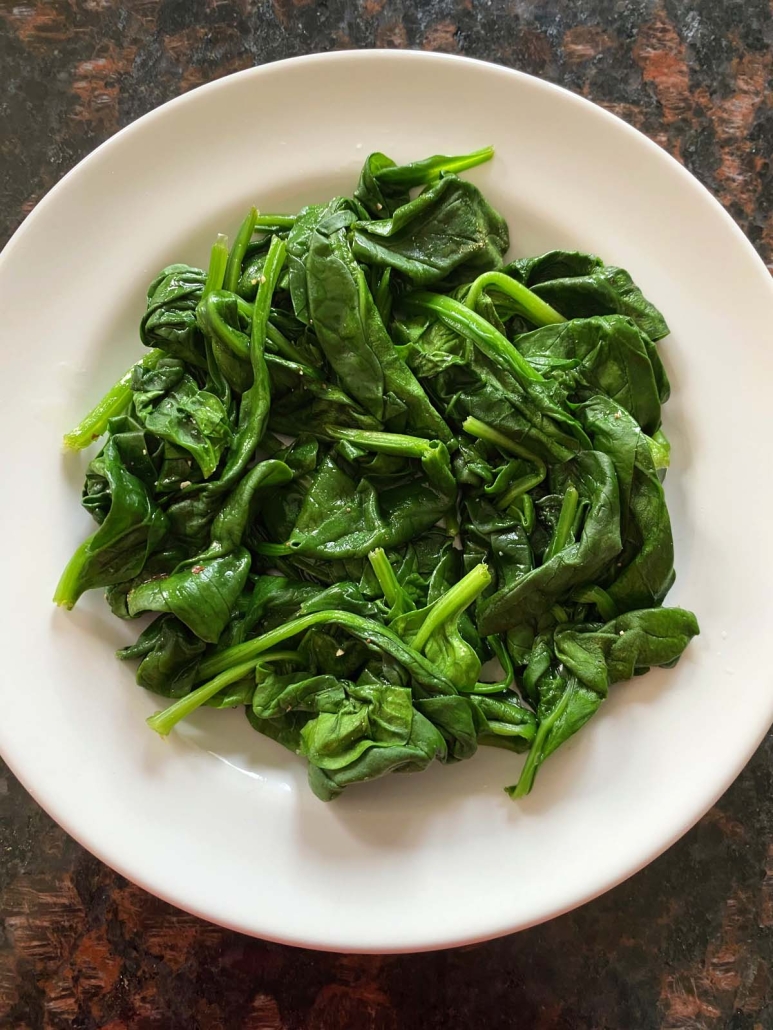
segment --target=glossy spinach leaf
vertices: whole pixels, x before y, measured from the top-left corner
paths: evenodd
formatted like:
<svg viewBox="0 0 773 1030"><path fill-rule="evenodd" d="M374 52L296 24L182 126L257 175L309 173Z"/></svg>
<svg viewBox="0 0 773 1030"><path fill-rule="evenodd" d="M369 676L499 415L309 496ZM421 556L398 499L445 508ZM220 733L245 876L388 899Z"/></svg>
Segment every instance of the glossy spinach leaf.
<svg viewBox="0 0 773 1030"><path fill-rule="evenodd" d="M445 446L439 442L386 434L351 431L346 435L375 450L393 447L404 449L409 474L406 481L379 491L366 477L356 481L339 464L333 454L328 454L317 470L287 543L290 552L321 558L342 558L363 557L378 547L395 547L405 544L413 537L427 530L449 511L455 500L456 488Z"/></svg>
<svg viewBox="0 0 773 1030"><path fill-rule="evenodd" d="M196 461L204 478L210 478L217 468L221 457L232 437L228 413L222 402L215 394L200 388L193 377L185 373L183 362L178 359L162 359L154 369L136 372L132 384L134 407L137 417L148 432L191 454Z"/></svg>
<svg viewBox="0 0 773 1030"><path fill-rule="evenodd" d="M511 796L519 797L531 791L537 770L544 760L584 725L597 710L606 696L610 685L646 671L653 666L671 666L678 660L689 642L699 631L694 615L681 609L656 608L624 614L604 626L582 625L558 626L552 635L543 635L535 642L524 677L525 690L535 701L537 712L537 731L526 763L517 784L507 789Z"/></svg>
<svg viewBox="0 0 773 1030"><path fill-rule="evenodd" d="M98 587L105 587L132 579L140 573L149 555L166 534L168 523L163 511L156 505L143 482L127 470L121 458L117 443L111 437L106 444L98 466L107 486L105 493L109 493L109 505L98 530L78 548L62 574L54 596L55 603L71 609L84 591Z"/></svg>
<svg viewBox="0 0 773 1030"><path fill-rule="evenodd" d="M204 288L206 273L201 269L182 264L175 264L167 267L150 284L147 294L147 309L140 324L140 336L144 346L157 348L196 367L207 367L203 341L197 325L196 310Z"/></svg>
<svg viewBox="0 0 773 1030"><path fill-rule="evenodd" d="M669 330L663 316L653 304L646 299L627 271L618 267L605 265L601 259L593 255L576 252L552 251L537 257L518 259L505 267L504 271L528 287L570 319L585 318L596 315L618 314L630 317L651 340L656 341L667 335Z"/></svg>
<svg viewBox="0 0 773 1030"><path fill-rule="evenodd" d="M548 326L517 337L515 342L518 349L535 368L550 375L551 366L571 367L586 385L602 392L633 416L645 432L651 434L660 427L661 402L658 380L653 369L653 358L659 364L660 360L651 342L630 319L616 315L579 319Z"/></svg>
<svg viewBox="0 0 773 1030"><path fill-rule="evenodd" d="M474 184L449 174L426 189L415 199L396 209L390 218L356 222L353 232L353 252L358 261L391 267L418 285L428 285L453 276L471 278L481 272L500 267L509 243L507 225L500 215L489 205Z"/></svg>
<svg viewBox="0 0 773 1030"><path fill-rule="evenodd" d="M621 551L619 490L613 463L605 453L594 451L584 451L571 461L552 468L550 473L551 489L564 498L571 488L589 507L577 540L572 533L558 550L540 565L510 585L505 585L479 606L478 626L483 635L505 632L520 624L539 617L577 588L596 580Z"/></svg>
<svg viewBox="0 0 773 1030"><path fill-rule="evenodd" d="M317 226L312 235L306 266L310 310L319 343L344 388L387 428L399 431L409 423L417 435L449 441L451 433L404 362L400 359L384 326L362 270L353 256L346 236L347 212L327 218Z"/></svg>
<svg viewBox="0 0 773 1030"><path fill-rule="evenodd" d="M222 557L202 558L199 563L179 570L167 577L147 581L131 591L128 598L128 610L132 616L145 611L171 612L203 641L215 643L230 619L236 602L245 586L252 558L246 549L240 548Z"/></svg>
<svg viewBox="0 0 773 1030"><path fill-rule="evenodd" d="M162 615L151 623L142 633L136 643L117 652L117 657L122 660L141 659L136 676L138 684L160 695L175 698L188 694L193 686L201 657L206 647L205 642L197 637L189 628L172 615Z"/></svg>

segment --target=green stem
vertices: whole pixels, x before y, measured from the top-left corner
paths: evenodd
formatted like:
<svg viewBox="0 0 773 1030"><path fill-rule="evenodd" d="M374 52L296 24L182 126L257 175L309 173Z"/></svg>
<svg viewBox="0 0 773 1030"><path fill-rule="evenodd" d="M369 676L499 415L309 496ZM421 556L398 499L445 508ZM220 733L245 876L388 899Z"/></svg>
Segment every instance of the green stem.
<svg viewBox="0 0 773 1030"><path fill-rule="evenodd" d="M265 430L270 404L270 384L267 367L264 358L264 347L271 302L286 256L286 243L277 237L273 237L265 261L262 280L257 291L252 317L250 348L250 357L253 373L253 384L242 396L237 430L222 477L212 488L220 492L231 487L241 475L247 463L252 457Z"/></svg>
<svg viewBox="0 0 773 1030"><path fill-rule="evenodd" d="M660 427L651 437L644 437L648 444L652 458L656 471L669 468L670 462L670 442Z"/></svg>
<svg viewBox="0 0 773 1030"><path fill-rule="evenodd" d="M266 214L268 215L257 215L255 222L255 229L263 232L284 231L292 229L297 219L297 215Z"/></svg>
<svg viewBox="0 0 773 1030"><path fill-rule="evenodd" d="M417 684L431 693L455 694L456 690L452 683L412 646L407 645L395 634L380 623L351 613L338 610L324 610L296 618L260 636L228 648L205 659L199 667L199 678L204 679L218 675L233 665L245 662L316 625L331 623L335 624L372 647L384 651L405 667Z"/></svg>
<svg viewBox="0 0 773 1030"><path fill-rule="evenodd" d="M556 622L560 625L568 622L569 620L566 610L560 605L556 604L551 607L550 612Z"/></svg>
<svg viewBox="0 0 773 1030"><path fill-rule="evenodd" d="M259 347L261 355L264 347L271 306L271 301L286 258L286 243L277 237L273 237L264 264L252 314L251 337L253 359L255 354L255 344Z"/></svg>
<svg viewBox="0 0 773 1030"><path fill-rule="evenodd" d="M228 258L228 240L226 236L219 233L212 247L207 275L202 294L202 301L212 291L222 289Z"/></svg>
<svg viewBox="0 0 773 1030"><path fill-rule="evenodd" d="M271 344L274 350L283 357L300 364L305 364L307 357L289 340L284 335L270 320L270 315L266 327L266 338L267 344ZM252 322L253 305L237 295L237 305L239 314L244 320L248 330L250 329Z"/></svg>
<svg viewBox="0 0 773 1030"><path fill-rule="evenodd" d="M499 660L503 670L504 678L494 683L478 682L470 688L458 687L460 693L471 693L481 695L486 695L502 693L510 689L515 677L513 664L510 655L498 636L490 636L486 639Z"/></svg>
<svg viewBox="0 0 773 1030"><path fill-rule="evenodd" d="M252 661L245 662L224 671L174 703L166 709L157 712L146 720L149 726L162 736L166 736L177 723L217 695L221 690L243 678L259 666L272 662L284 661L302 663L302 657L299 652L292 650L278 650L261 656Z"/></svg>
<svg viewBox="0 0 773 1030"><path fill-rule="evenodd" d="M283 661L303 663L304 659L300 652L295 650L278 650L261 656L257 665L262 665L266 663Z"/></svg>
<svg viewBox="0 0 773 1030"><path fill-rule="evenodd" d="M333 426L325 426L326 432L335 440L345 440L363 449L385 454L418 458L424 457L429 450L436 449L440 446L439 441L410 436L401 434L366 430L349 429Z"/></svg>
<svg viewBox="0 0 773 1030"><path fill-rule="evenodd" d="M469 415L462 424L463 430L471 436L496 446L518 457L522 457L536 467L540 477L539 482L540 484L547 474L547 469L543 460L526 448L512 440L487 422L481 422L479 418Z"/></svg>
<svg viewBox="0 0 773 1030"><path fill-rule="evenodd" d="M438 599L428 612L427 616L410 644L416 651L421 652L432 634L444 623L455 618L471 604L491 582L491 575L486 565L482 563L475 567Z"/></svg>
<svg viewBox="0 0 773 1030"><path fill-rule="evenodd" d="M79 588L79 578L91 544L93 537L89 538L81 543L68 562L60 578L53 596L53 600L56 605L71 610L82 592Z"/></svg>
<svg viewBox="0 0 773 1030"><path fill-rule="evenodd" d="M480 275L472 284L465 300L466 306L475 311L481 294L491 288L513 300L516 310L535 325L540 326L565 322L566 318L525 286L501 272L491 271Z"/></svg>
<svg viewBox="0 0 773 1030"><path fill-rule="evenodd" d="M273 363L277 368L282 367L301 377L320 382L324 380L322 374L315 369L309 366L296 361L285 358L273 353L268 352L263 356L269 366Z"/></svg>
<svg viewBox="0 0 773 1030"><path fill-rule="evenodd" d="M255 544L252 549L255 553L270 557L283 557L294 553L294 549L287 544L275 543L267 541L262 541Z"/></svg>
<svg viewBox="0 0 773 1030"><path fill-rule="evenodd" d="M391 280L391 267L388 266L381 270L376 288L373 292L373 298L384 325L387 326L390 320L392 307Z"/></svg>
<svg viewBox="0 0 773 1030"><path fill-rule="evenodd" d="M502 368L515 376L520 382L529 381L543 382L544 378L492 324L465 305L448 296L422 291L406 294L403 303L408 310L431 313L456 332L468 338L488 357Z"/></svg>
<svg viewBox="0 0 773 1030"><path fill-rule="evenodd" d="M266 335L267 343L270 343L277 353L288 360L304 365L307 357L298 349L269 321L266 327Z"/></svg>
<svg viewBox="0 0 773 1030"><path fill-rule="evenodd" d="M540 722L535 737L516 785L504 789L511 798L520 798L530 793L538 769L543 760L543 749L547 738L553 727L568 705L573 689L573 681L568 681L566 690L552 712Z"/></svg>
<svg viewBox="0 0 773 1030"><path fill-rule="evenodd" d="M334 617L350 614L334 611L320 611L296 618L251 640L233 646L213 655L203 661L199 668L200 679L218 675L235 663L249 662L264 652L292 637L314 626L327 621L336 621Z"/></svg>
<svg viewBox="0 0 773 1030"><path fill-rule="evenodd" d="M592 585L579 590L572 595L572 600L581 603L594 604L597 608L600 616L605 622L609 622L617 618L618 612L617 606L609 594L602 588L596 585Z"/></svg>
<svg viewBox="0 0 773 1030"><path fill-rule="evenodd" d="M544 472L524 476L513 482L508 489L495 503L497 510L506 511L515 500L519 497L526 494L540 484L546 476Z"/></svg>
<svg viewBox="0 0 773 1030"><path fill-rule="evenodd" d="M234 312L232 307L234 295L224 290L211 290L203 296L198 306L197 315L200 325L208 335L216 339L239 358L246 361L250 361L249 339L240 329L231 325L224 315L231 307L231 316Z"/></svg>
<svg viewBox="0 0 773 1030"><path fill-rule="evenodd" d="M577 490L571 483L567 488L563 499L560 514L553 535L544 555L543 563L546 563L566 547L572 536L572 528L577 510L579 495Z"/></svg>
<svg viewBox="0 0 773 1030"><path fill-rule="evenodd" d="M506 495L496 504L497 510L507 511L514 505L516 501L520 501L519 505L513 509L520 517L521 524L527 535L530 535L534 527L536 520L535 505L529 492L521 492L519 495L511 499Z"/></svg>
<svg viewBox="0 0 773 1030"><path fill-rule="evenodd" d="M247 247L251 240L255 229L257 214L257 209L253 206L239 228L236 237L229 253L223 281L222 288L231 292L235 292L241 275L243 262Z"/></svg>
<svg viewBox="0 0 773 1030"><path fill-rule="evenodd" d="M378 548L368 553L368 558L381 588L385 599L391 609L396 605L401 595L401 589L393 569L383 548Z"/></svg>
<svg viewBox="0 0 773 1030"><path fill-rule="evenodd" d="M101 399L79 424L63 437L64 445L67 450L76 451L82 450L103 435L106 430L109 419L119 415L128 407L132 397L131 382L135 369L147 370L155 368L163 354L162 350L152 349L145 354L142 359L135 363Z"/></svg>
<svg viewBox="0 0 773 1030"><path fill-rule="evenodd" d="M402 186L408 188L435 182L440 178L441 174L458 173L489 161L494 155L494 146L488 146L465 155L453 156L435 156L405 165L384 169L376 174L377 180L382 183Z"/></svg>
<svg viewBox="0 0 773 1030"><path fill-rule="evenodd" d="M256 657L254 660L246 661L225 670L175 702L163 711L159 711L147 719L148 725L161 736L167 736L175 725L225 688L241 679L252 671L258 662Z"/></svg>

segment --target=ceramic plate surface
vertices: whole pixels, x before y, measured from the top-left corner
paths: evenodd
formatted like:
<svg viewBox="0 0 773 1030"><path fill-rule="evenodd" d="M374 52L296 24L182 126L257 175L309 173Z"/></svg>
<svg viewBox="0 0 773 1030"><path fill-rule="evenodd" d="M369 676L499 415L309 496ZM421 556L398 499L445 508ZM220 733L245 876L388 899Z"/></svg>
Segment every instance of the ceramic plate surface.
<svg viewBox="0 0 773 1030"><path fill-rule="evenodd" d="M646 864L690 827L739 773L773 720L773 690L765 649L773 626L771 480L761 448L771 433L773 288L765 268L742 233L696 180L644 136L585 100L528 76L464 59L408 52L348 52L281 62L220 80L160 108L119 133L71 172L32 213L0 258L3 390L0 441L4 486L1 516L4 569L0 751L42 806L87 848L132 880L182 908L250 934L320 948L381 951L430 949L495 936L547 919L599 894ZM217 231L233 233L252 202L265 211L285 211L353 189L363 158L380 149L401 161L495 145L496 159L468 174L509 221L514 257L557 247L592 251L628 270L666 315L673 334L660 345L674 390L664 417L675 455L666 486L675 532L677 581L668 601L696 610L703 630L676 669L617 686L597 717L541 769L533 795L515 804L501 790L515 780L522 758L485 747L469 762L355 788L333 804L321 804L307 788L304 763L251 730L241 712L201 711L164 743L144 723L160 702L133 684L133 670L114 661L113 651L135 638L137 626L113 618L98 591L66 614L49 601L62 566L93 524L77 502L87 456L63 456L61 436L142 351L137 332L148 281L173 260L203 264Z"/></svg>

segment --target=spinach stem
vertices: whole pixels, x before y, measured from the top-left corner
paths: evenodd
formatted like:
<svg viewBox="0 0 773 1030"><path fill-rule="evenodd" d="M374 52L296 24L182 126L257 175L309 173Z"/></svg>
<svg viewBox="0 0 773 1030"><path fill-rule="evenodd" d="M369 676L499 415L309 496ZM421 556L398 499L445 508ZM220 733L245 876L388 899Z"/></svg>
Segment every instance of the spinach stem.
<svg viewBox="0 0 773 1030"><path fill-rule="evenodd" d="M209 293L222 288L229 254L228 249L228 237L219 233L211 249L209 265L201 299L205 299Z"/></svg>
<svg viewBox="0 0 773 1030"><path fill-rule="evenodd" d="M422 652L429 638L444 622L454 619L472 603L491 582L491 575L486 565L482 563L475 567L439 598L431 607L425 619L411 643L412 647L417 651Z"/></svg>
<svg viewBox="0 0 773 1030"><path fill-rule="evenodd" d="M258 288L253 309L250 339L250 357L253 373L253 384L242 396L237 429L226 466L219 481L212 484L212 488L220 492L230 488L241 474L254 453L264 433L269 412L271 391L267 367L264 358L264 347L271 302L286 256L286 243L274 235L271 241L264 265L262 280Z"/></svg>
<svg viewBox="0 0 773 1030"><path fill-rule="evenodd" d="M572 600L580 603L595 604L598 610L600 616L605 622L609 622L615 619L618 614L617 606L612 598L604 589L597 585L591 585L583 588L575 592L572 596Z"/></svg>
<svg viewBox="0 0 773 1030"><path fill-rule="evenodd" d="M378 181L387 184L398 185L408 188L436 182L443 174L458 173L489 161L494 155L494 146L488 146L465 155L447 157L435 156L405 165L382 169L376 176Z"/></svg>
<svg viewBox="0 0 773 1030"><path fill-rule="evenodd" d="M274 231L283 231L292 229L297 219L297 215L266 214L268 215L257 215L255 222L255 229L265 232Z"/></svg>
<svg viewBox="0 0 773 1030"><path fill-rule="evenodd" d="M464 302L471 310L475 311L481 294L489 289L493 289L505 295L513 301L517 311L538 327L567 321L562 315L525 286L501 272L491 271L482 274L473 282Z"/></svg>
<svg viewBox="0 0 773 1030"><path fill-rule="evenodd" d="M294 360L283 357L273 352L268 351L264 354L264 358L269 368L272 364L278 368L284 368L292 371L300 377L305 377L310 380L320 382L324 381L321 373L315 369L307 365Z"/></svg>
<svg viewBox="0 0 773 1030"><path fill-rule="evenodd" d="M424 291L417 291L406 295L403 302L408 310L431 313L456 332L470 339L492 361L515 376L520 382L529 381L543 382L544 378L520 353L514 345L488 321L465 305L448 296Z"/></svg>
<svg viewBox="0 0 773 1030"><path fill-rule="evenodd" d="M149 726L161 736L167 736L176 724L226 687L240 680L254 669L258 661L257 657L252 660L243 662L228 668L175 702L164 710L157 712L146 720Z"/></svg>
<svg viewBox="0 0 773 1030"><path fill-rule="evenodd" d="M418 458L424 457L429 450L439 447L439 441L428 440L423 438L394 433L343 428L334 426L326 426L327 433L334 439L347 441L366 450L371 450L377 453Z"/></svg>
<svg viewBox="0 0 773 1030"><path fill-rule="evenodd" d="M560 514L553 535L545 552L543 561L545 564L566 547L572 536L572 528L576 515L579 498L577 488L570 484L567 488L563 499Z"/></svg>
<svg viewBox="0 0 773 1030"><path fill-rule="evenodd" d="M350 614L333 611L320 611L291 620L276 628L248 641L230 647L221 652L212 655L201 663L199 669L200 679L218 675L232 666L234 662L238 664L251 661L264 652L292 637L314 626L327 621L336 621L335 617Z"/></svg>
<svg viewBox="0 0 773 1030"><path fill-rule="evenodd" d="M233 295L222 290L212 290L202 297L198 307L197 314L199 325L239 358L246 361L250 361L249 338L239 329L230 324L224 314L233 300Z"/></svg>
<svg viewBox="0 0 773 1030"><path fill-rule="evenodd" d="M286 258L286 243L277 237L273 237L264 263L262 276L258 288L252 313L251 338L253 363L255 359L255 348L259 348L261 356L265 342L273 295Z"/></svg>
<svg viewBox="0 0 773 1030"><path fill-rule="evenodd" d="M533 489L541 483L545 477L545 472L540 473L538 472L531 475L526 475L514 481L503 495L496 501L495 505L498 510L506 511L517 498L523 495L527 495L529 491Z"/></svg>
<svg viewBox="0 0 773 1030"><path fill-rule="evenodd" d="M537 770L543 759L543 749L547 738L554 725L563 714L568 705L573 689L574 679L568 681L566 690L553 710L547 717L540 721L535 737L516 785L505 788L506 793L512 798L519 798L529 794L532 789Z"/></svg>
<svg viewBox="0 0 773 1030"><path fill-rule="evenodd" d="M492 683L478 681L472 688L458 687L459 692L467 694L487 695L501 693L511 688L515 678L513 662L506 648L497 635L486 637L488 643L499 660L503 670L503 679Z"/></svg>
<svg viewBox="0 0 773 1030"><path fill-rule="evenodd" d="M53 596L53 600L56 605L71 610L74 606L80 593L78 589L78 580L93 538L91 536L80 544L68 562L60 578Z"/></svg>
<svg viewBox="0 0 773 1030"><path fill-rule="evenodd" d="M463 430L471 436L495 445L517 457L522 457L536 467L540 477L538 481L540 484L547 474L547 469L544 461L531 451L512 440L487 422L484 422L470 414L462 424Z"/></svg>
<svg viewBox="0 0 773 1030"><path fill-rule="evenodd" d="M386 268L382 269L375 290L373 290L373 298L384 325L388 325L390 319L392 306L392 296L390 291L391 277L391 269L388 265Z"/></svg>
<svg viewBox="0 0 773 1030"><path fill-rule="evenodd" d="M242 265L246 251L254 233L257 216L257 209L253 206L239 228L227 259L222 288L231 292L235 292L241 275Z"/></svg>
<svg viewBox="0 0 773 1030"><path fill-rule="evenodd" d="M199 667L199 679L206 679L219 674L233 665L248 661L290 638L314 626L327 623L333 623L365 642L388 653L405 667L418 684L432 692L454 694L456 690L452 683L419 653L413 645L407 645L395 634L382 624L350 612L332 609L300 616L260 636L228 648L205 659Z"/></svg>
<svg viewBox="0 0 773 1030"><path fill-rule="evenodd" d="M106 432L108 420L122 413L128 406L132 398L131 382L135 369L147 370L155 368L163 354L161 350L151 349L141 359L129 368L113 387L107 392L78 425L65 435L63 439L66 450L77 451L84 449Z"/></svg>
<svg viewBox="0 0 773 1030"><path fill-rule="evenodd" d="M279 355L304 366L306 359L302 352L295 347L293 343L286 338L282 332L271 323L269 314L269 320L266 325L266 342L271 345ZM253 305L237 295L237 306L240 317L244 319L248 330L251 326L252 322ZM242 355L248 358L248 350Z"/></svg>
<svg viewBox="0 0 773 1030"><path fill-rule="evenodd" d="M263 655L259 660L258 665L266 663L282 661L290 661L300 663L304 661L303 657L299 651L293 650L277 650Z"/></svg>
<svg viewBox="0 0 773 1030"><path fill-rule="evenodd" d="M271 557L281 557L293 553L294 549L287 544L277 543L266 541L261 541L254 545L253 550L258 554Z"/></svg>
<svg viewBox="0 0 773 1030"><path fill-rule="evenodd" d="M387 604L392 608L396 605L400 597L401 589L393 569L383 548L378 548L368 553L368 558L381 588Z"/></svg>

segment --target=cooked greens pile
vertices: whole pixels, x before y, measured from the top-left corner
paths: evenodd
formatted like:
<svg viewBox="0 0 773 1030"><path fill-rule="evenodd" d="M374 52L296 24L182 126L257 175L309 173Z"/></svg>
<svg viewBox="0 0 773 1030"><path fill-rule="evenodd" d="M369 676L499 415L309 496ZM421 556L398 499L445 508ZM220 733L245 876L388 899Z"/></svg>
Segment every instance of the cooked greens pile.
<svg viewBox="0 0 773 1030"><path fill-rule="evenodd" d="M661 481L670 460L660 416L670 386L655 343L669 332L664 319L624 271L588 254L557 251L504 264L509 228L474 185L455 174L491 158L489 148L461 157L434 157L401 167L379 152L368 157L353 195L306 207L295 216L248 214L230 246L218 236L207 271L179 263L166 268L151 282L139 336L148 350L65 441L77 450L106 434L104 446L87 468L82 502L99 526L65 568L54 601L70 609L87 589L104 588L110 609L121 619L159 613L120 658L138 660L137 682L173 702L148 722L161 735L200 706L243 706L253 728L308 759L311 788L326 801L354 782L471 757L480 744L528 753L512 797L530 792L539 765L595 713L612 684L675 662L698 629L693 613L661 605L674 579L672 534Z"/></svg>

